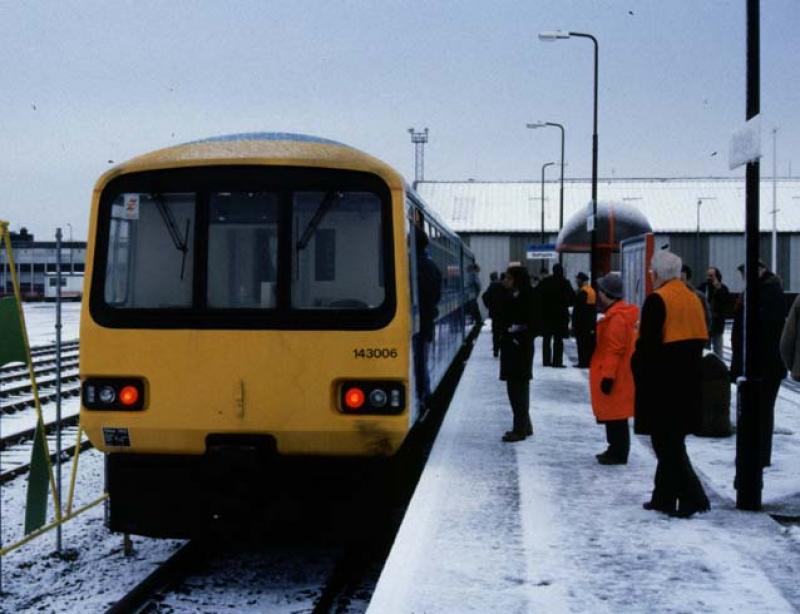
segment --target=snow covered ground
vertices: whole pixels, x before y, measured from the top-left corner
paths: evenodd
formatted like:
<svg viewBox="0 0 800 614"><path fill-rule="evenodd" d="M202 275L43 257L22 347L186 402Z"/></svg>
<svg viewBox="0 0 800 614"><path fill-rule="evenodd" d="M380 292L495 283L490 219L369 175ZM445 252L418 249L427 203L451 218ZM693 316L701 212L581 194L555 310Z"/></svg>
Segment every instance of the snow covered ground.
<svg viewBox="0 0 800 614"><path fill-rule="evenodd" d="M30 345L34 346L54 344L56 336L55 325L55 303L41 302L34 303L24 303L24 312ZM64 302L62 306L62 342L78 340L79 334L79 324L81 303L75 302Z"/></svg>
<svg viewBox="0 0 800 614"><path fill-rule="evenodd" d="M733 491L735 436L723 439L689 438L690 455L712 499L712 511L685 521L641 509L652 488L655 460L647 437L634 436L628 466L600 466L593 456L605 448L604 428L595 423L588 400L587 370L542 368L538 347L531 395L535 437L516 444L501 443L500 437L512 424L504 383L497 380L498 362L491 357L490 336L484 329L473 352L375 592L368 611L378 614L393 612L791 612L800 606L800 542L798 529L781 526L767 514L736 511ZM773 465L765 474L764 505L771 513L797 514L800 488L800 415L797 396L783 391L777 407Z"/></svg>
<svg viewBox="0 0 800 614"><path fill-rule="evenodd" d="M500 437L510 426L510 412L503 383L497 380L498 363L491 356L489 336L485 331L479 338L371 604L370 612L648 612L795 611L800 604L800 528L780 526L766 514L736 511L732 486L735 437L720 439L689 438L690 455L712 498L712 511L688 520L673 519L640 509L651 489L655 463L647 438L634 437L628 466L598 466L593 455L605 448L604 429L596 424L589 408L586 370L541 368L538 348L532 391L535 437L517 444L502 444ZM63 545L76 551L77 559L64 561L54 556L55 534L43 536L4 558L0 613L26 611L102 612L177 548L178 541L134 538L135 555L123 557L121 536L107 533L101 505L66 525ZM211 569L207 577L192 580L189 593L168 598L169 611L309 612L329 561L301 546L297 551L280 546L265 559L253 553L221 562L239 581L228 584ZM791 516L800 512L800 395L782 389L776 412L773 466L765 472L764 500L767 511ZM4 544L21 536L25 486L24 476L2 486ZM102 493L102 454L92 451L81 455L76 506ZM26 305L26 316L34 345L53 341L52 305ZM68 305L64 317L64 340L77 338L78 305ZM363 601L347 611L363 611Z"/></svg>

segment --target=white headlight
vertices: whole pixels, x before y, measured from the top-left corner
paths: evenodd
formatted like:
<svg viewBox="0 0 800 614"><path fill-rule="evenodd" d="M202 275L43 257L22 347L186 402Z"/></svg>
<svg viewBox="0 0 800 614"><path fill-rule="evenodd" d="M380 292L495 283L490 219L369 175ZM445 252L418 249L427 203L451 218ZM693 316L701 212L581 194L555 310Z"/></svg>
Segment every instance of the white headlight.
<svg viewBox="0 0 800 614"><path fill-rule="evenodd" d="M110 386L102 386L99 391L98 397L100 402L104 404L110 404L114 402L116 398L116 393L114 388Z"/></svg>

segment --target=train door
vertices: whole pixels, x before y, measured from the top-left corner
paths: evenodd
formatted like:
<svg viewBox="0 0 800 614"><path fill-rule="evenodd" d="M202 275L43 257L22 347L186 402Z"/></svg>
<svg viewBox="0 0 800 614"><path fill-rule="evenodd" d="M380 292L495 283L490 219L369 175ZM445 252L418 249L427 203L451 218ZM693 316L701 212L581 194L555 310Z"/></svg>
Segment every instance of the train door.
<svg viewBox="0 0 800 614"><path fill-rule="evenodd" d="M431 311L432 292L438 293L440 289L441 279L436 279L437 268L427 253L429 234L426 230L427 224L422 210L411 201L407 201L408 246L412 312L412 335L411 344L415 402L412 412L412 420L416 421L420 416L424 418L423 410L428 401L432 391L433 372L435 349L435 312Z"/></svg>

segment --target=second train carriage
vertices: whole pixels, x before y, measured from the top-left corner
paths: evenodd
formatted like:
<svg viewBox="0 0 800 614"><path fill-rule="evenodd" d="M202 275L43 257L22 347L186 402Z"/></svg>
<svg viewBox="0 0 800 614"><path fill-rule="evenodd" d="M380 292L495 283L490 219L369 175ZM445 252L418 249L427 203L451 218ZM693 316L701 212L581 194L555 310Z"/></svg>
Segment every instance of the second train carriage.
<svg viewBox="0 0 800 614"><path fill-rule="evenodd" d="M393 456L420 417L427 393L438 385L466 338L471 322L464 307L477 298L472 254L388 165L351 147L315 137L281 134L247 134L209 139L156 151L118 166L99 179L93 194L81 330L82 423L94 445L106 453L112 529L151 535L190 534L189 516L218 516L209 475L220 481L250 476L253 490L266 489L265 472L275 471L274 459L366 459ZM431 342L420 339L421 322L417 243L421 232L428 238L427 253L441 277Z"/></svg>

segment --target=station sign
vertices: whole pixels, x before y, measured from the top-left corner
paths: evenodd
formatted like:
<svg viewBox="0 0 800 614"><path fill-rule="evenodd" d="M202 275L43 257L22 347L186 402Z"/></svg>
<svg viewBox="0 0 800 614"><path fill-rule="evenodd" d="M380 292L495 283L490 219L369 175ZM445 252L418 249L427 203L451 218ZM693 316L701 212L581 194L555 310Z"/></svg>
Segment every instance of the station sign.
<svg viewBox="0 0 800 614"><path fill-rule="evenodd" d="M558 259L558 253L555 248L555 244L549 243L547 244L533 244L528 246L526 252L526 258L529 260L553 260Z"/></svg>

